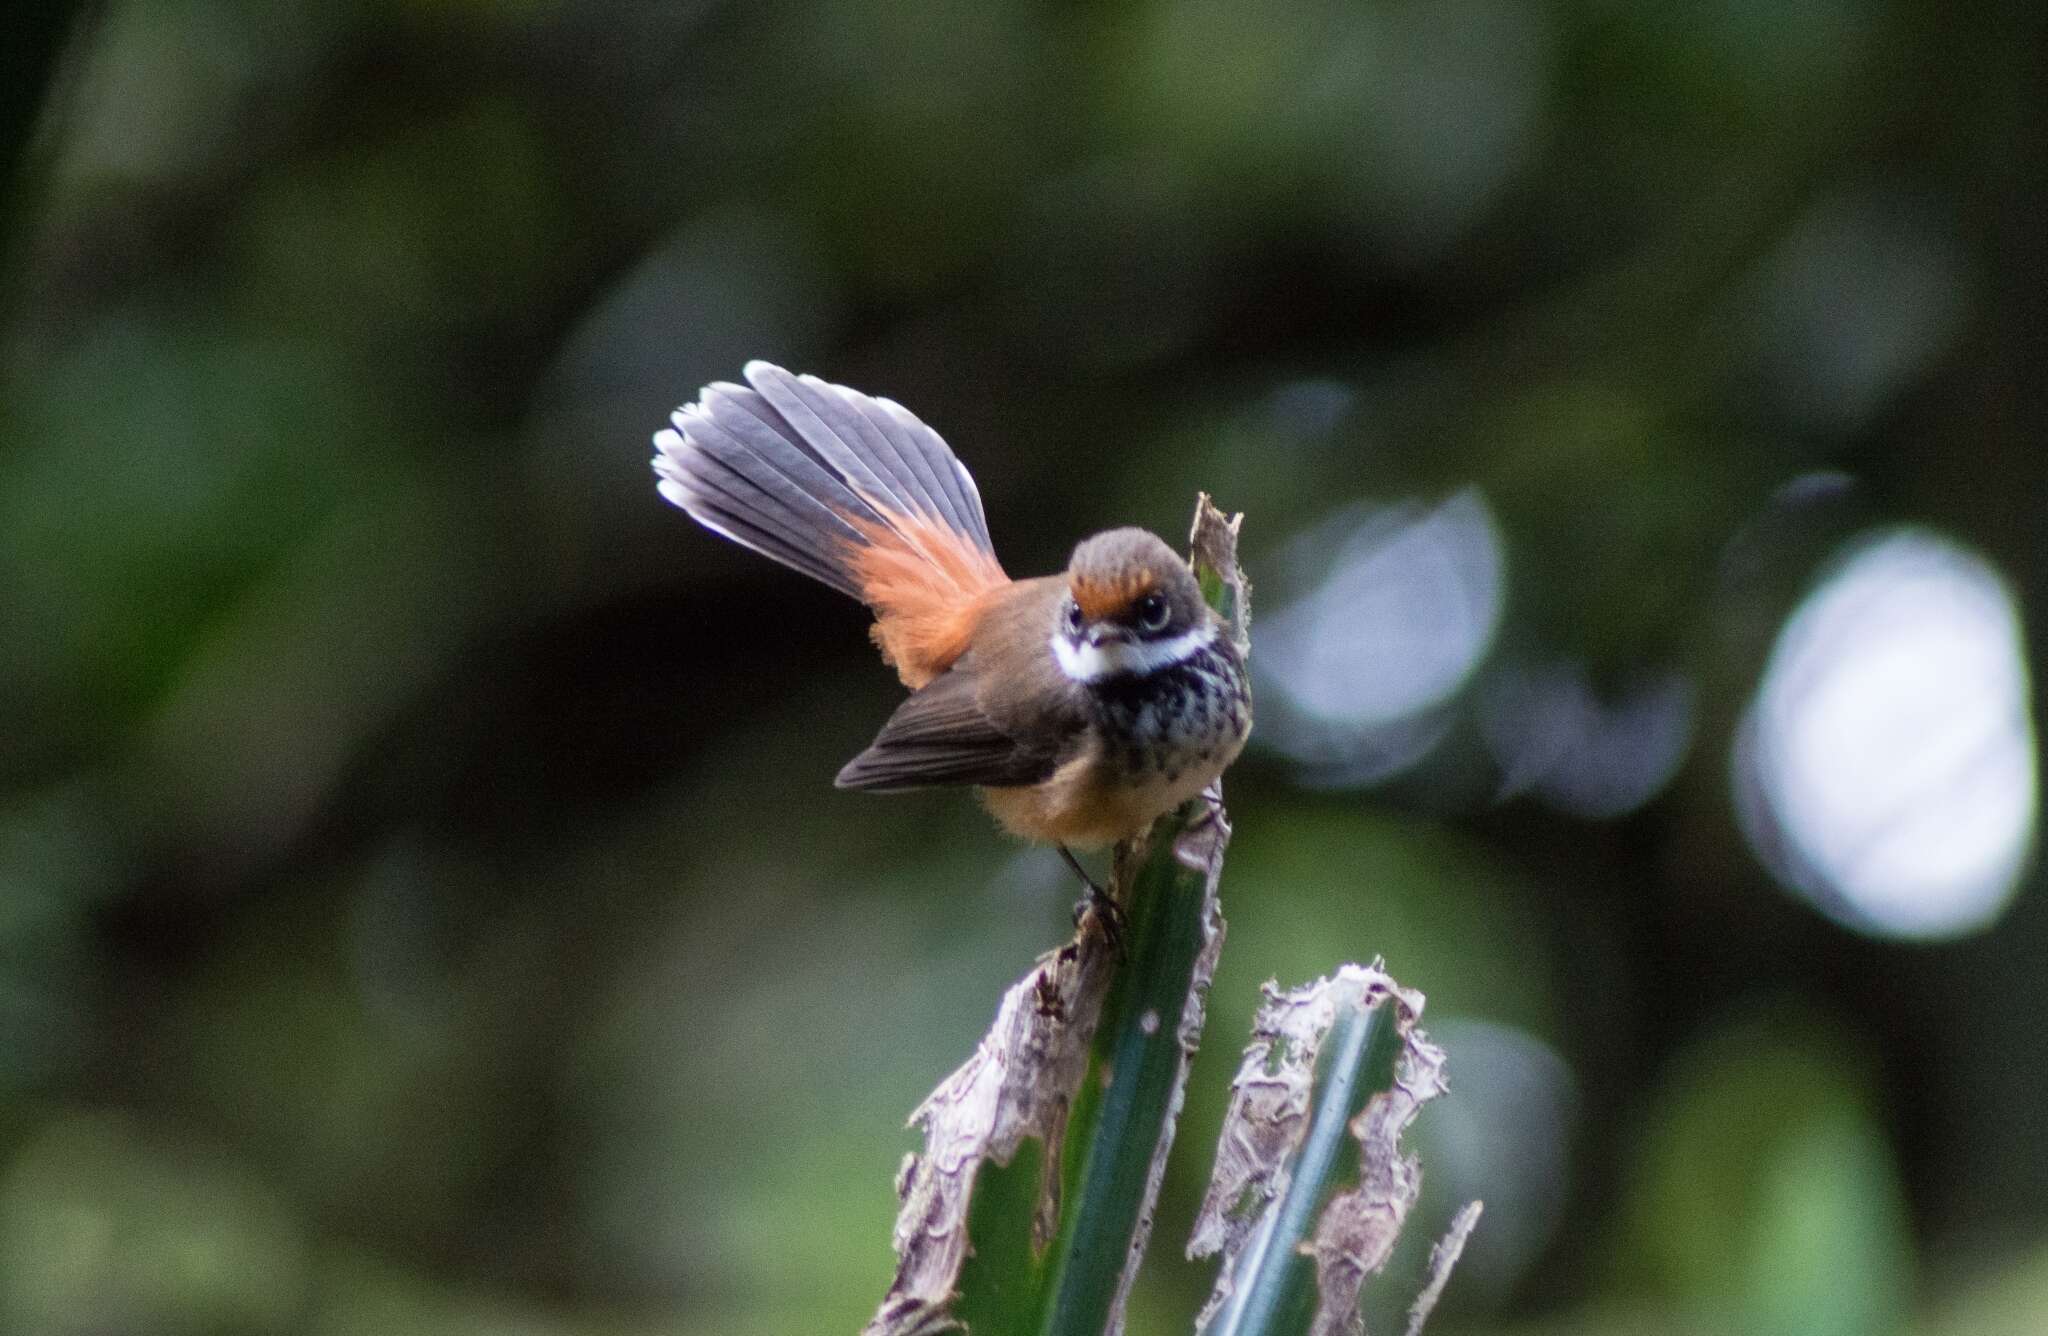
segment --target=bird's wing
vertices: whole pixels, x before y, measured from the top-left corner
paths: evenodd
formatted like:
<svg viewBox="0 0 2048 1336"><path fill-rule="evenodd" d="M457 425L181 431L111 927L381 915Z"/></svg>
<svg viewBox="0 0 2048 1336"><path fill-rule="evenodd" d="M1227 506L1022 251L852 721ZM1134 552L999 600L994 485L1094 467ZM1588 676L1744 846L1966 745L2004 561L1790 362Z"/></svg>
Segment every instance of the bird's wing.
<svg viewBox="0 0 2048 1336"><path fill-rule="evenodd" d="M1051 775L1059 760L1059 743L1022 744L992 721L979 705L972 670L965 665L944 673L908 697L885 724L872 744L842 769L835 782L839 788L887 791L946 785L1013 786L1038 783Z"/></svg>

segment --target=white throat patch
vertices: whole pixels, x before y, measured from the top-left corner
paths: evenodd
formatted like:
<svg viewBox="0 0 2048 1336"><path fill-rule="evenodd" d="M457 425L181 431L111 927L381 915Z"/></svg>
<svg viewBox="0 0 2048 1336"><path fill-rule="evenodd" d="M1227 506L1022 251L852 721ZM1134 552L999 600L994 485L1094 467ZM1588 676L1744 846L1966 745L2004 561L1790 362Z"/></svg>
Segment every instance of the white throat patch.
<svg viewBox="0 0 2048 1336"><path fill-rule="evenodd" d="M1124 673L1143 675L1184 662L1214 642L1216 631L1214 624L1206 621L1197 628L1162 641L1077 646L1056 631L1050 639L1050 647L1064 674L1072 681L1088 683Z"/></svg>

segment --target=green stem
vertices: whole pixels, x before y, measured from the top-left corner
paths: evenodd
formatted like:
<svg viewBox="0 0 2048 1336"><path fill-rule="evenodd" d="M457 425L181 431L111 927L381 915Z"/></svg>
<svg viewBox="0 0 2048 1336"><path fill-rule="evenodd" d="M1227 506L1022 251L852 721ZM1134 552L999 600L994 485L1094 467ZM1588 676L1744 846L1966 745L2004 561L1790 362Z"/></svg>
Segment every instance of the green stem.
<svg viewBox="0 0 2048 1336"><path fill-rule="evenodd" d="M1129 898L1130 955L1112 986L1076 1115L1085 1116L1087 1103L1097 1103L1094 1135L1074 1143L1080 1164L1052 1256L1052 1287L1037 1327L1050 1336L1093 1336L1108 1329L1125 1285L1125 1270L1135 1266L1157 1188L1156 1170L1172 1140L1189 1057L1181 1032L1183 1015L1191 1009L1199 1025L1202 1001L1189 1002L1191 988L1206 990L1207 979L1196 980L1197 963L1211 934L1206 930L1211 889L1205 870L1188 868L1176 858L1175 847L1187 820L1185 811L1162 826Z"/></svg>
<svg viewBox="0 0 2048 1336"><path fill-rule="evenodd" d="M1336 1184L1356 1173L1357 1144L1349 1125L1374 1094L1390 1088L1401 1039L1393 1018L1396 1004L1389 998L1367 1007L1361 994L1340 1008L1318 1056L1312 1117L1279 1200L1271 1206L1235 1261L1232 1294L1202 1331L1202 1336L1287 1336L1307 1330L1318 1300L1314 1262L1303 1248Z"/></svg>
<svg viewBox="0 0 2048 1336"><path fill-rule="evenodd" d="M1114 889L1127 910L1126 957L1116 969L1066 1129L1058 1228L1042 1257L1030 1257L1024 1222L1037 1169L1024 1158L1004 1169L984 1168L970 1230L976 1253L963 1272L958 1316L979 1336L1096 1336L1119 1330L1132 1276L1147 1240L1161 1170L1173 1137L1192 1048L1199 1031L1221 925L1214 892L1227 831L1220 811L1199 800L1156 825L1144 862L1132 871L1120 865Z"/></svg>

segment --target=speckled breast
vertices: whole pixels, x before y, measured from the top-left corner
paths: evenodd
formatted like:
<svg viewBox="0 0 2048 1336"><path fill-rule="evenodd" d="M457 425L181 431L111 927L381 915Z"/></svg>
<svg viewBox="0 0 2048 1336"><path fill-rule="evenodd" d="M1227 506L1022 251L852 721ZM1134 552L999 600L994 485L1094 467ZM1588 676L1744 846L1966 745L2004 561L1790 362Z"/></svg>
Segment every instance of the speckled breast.
<svg viewBox="0 0 2048 1336"><path fill-rule="evenodd" d="M1162 788L1161 811L1200 790L1234 760L1250 732L1252 713L1248 676L1233 647L1219 641L1181 663L1141 676L1117 677L1097 684L1091 689L1103 744L1102 766L1122 784Z"/></svg>

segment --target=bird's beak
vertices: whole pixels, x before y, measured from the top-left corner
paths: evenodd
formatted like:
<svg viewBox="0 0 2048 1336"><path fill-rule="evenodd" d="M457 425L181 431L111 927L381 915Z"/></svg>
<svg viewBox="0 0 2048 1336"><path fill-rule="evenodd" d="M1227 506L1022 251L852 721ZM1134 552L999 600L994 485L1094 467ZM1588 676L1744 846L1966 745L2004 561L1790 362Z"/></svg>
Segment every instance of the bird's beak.
<svg viewBox="0 0 2048 1336"><path fill-rule="evenodd" d="M1088 627L1085 639L1090 646L1099 647L1109 644L1131 644L1134 638L1127 629L1110 622L1096 622Z"/></svg>

